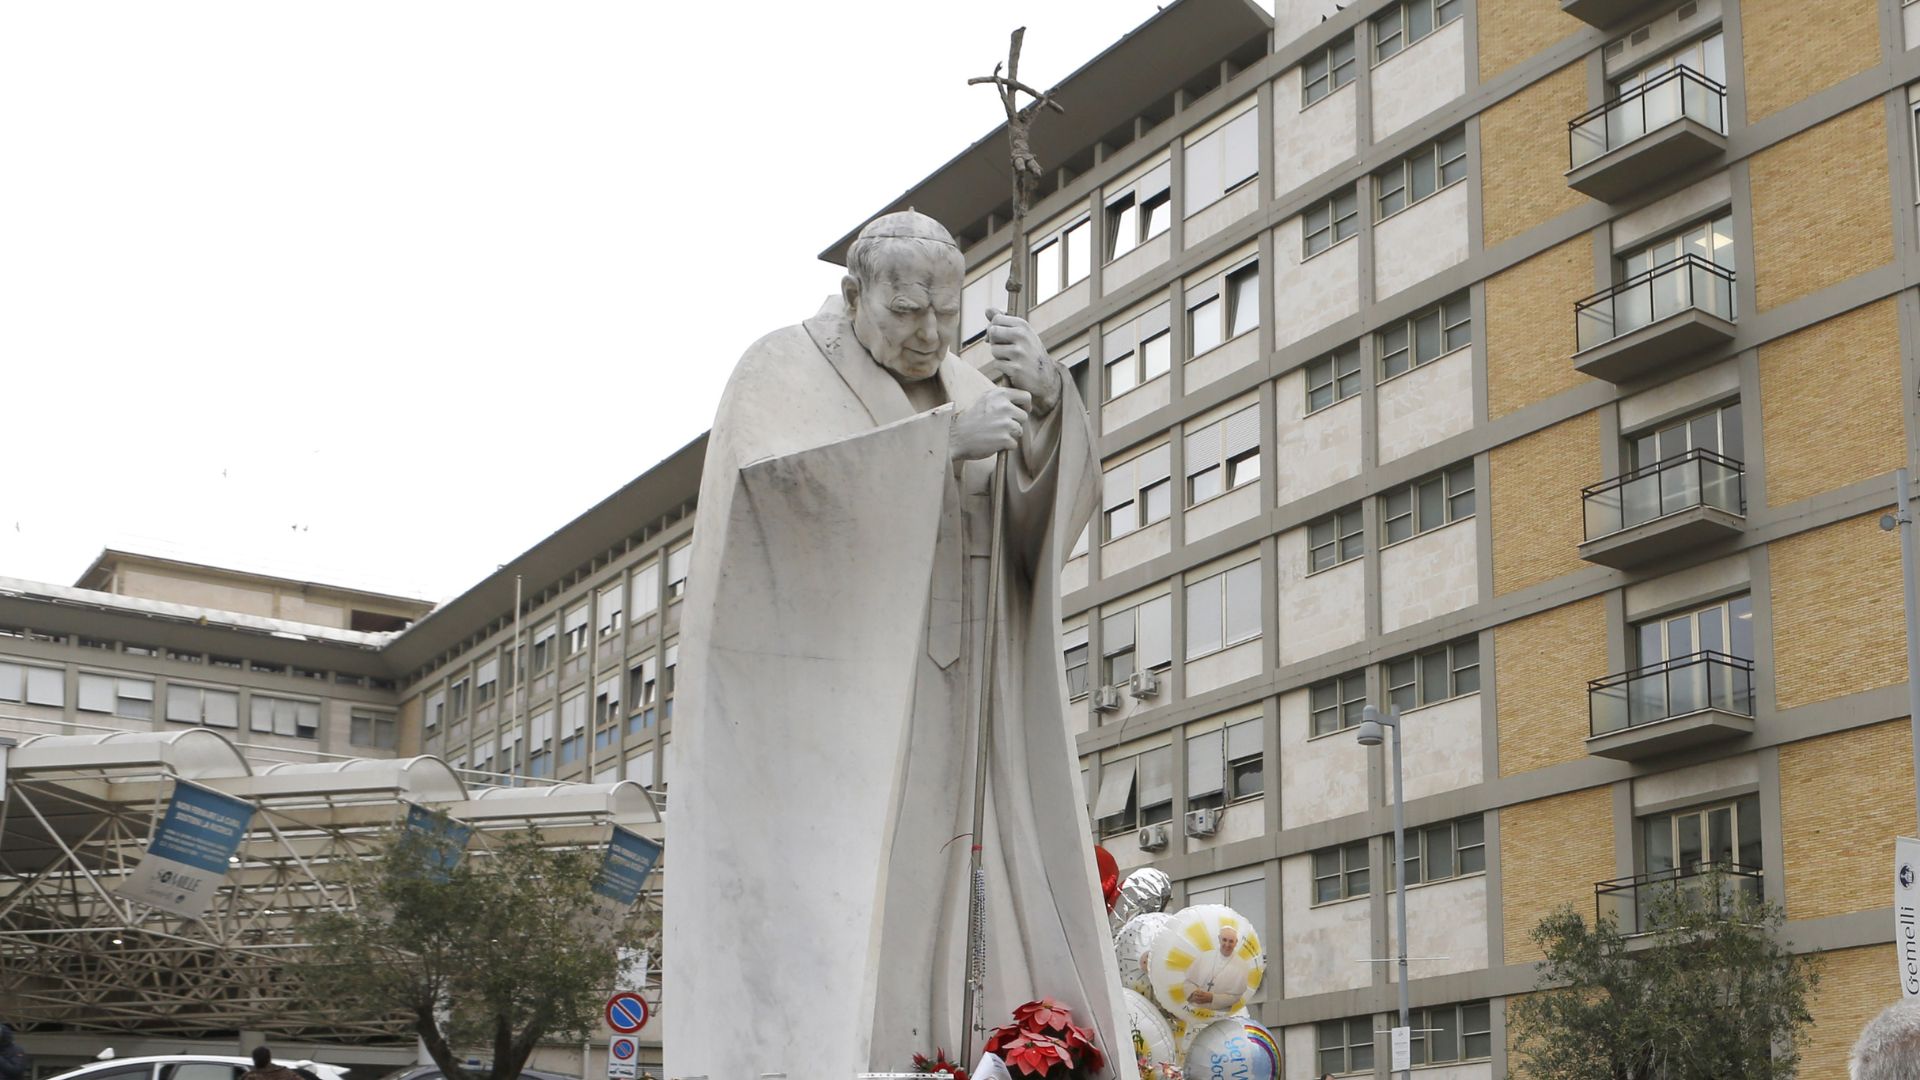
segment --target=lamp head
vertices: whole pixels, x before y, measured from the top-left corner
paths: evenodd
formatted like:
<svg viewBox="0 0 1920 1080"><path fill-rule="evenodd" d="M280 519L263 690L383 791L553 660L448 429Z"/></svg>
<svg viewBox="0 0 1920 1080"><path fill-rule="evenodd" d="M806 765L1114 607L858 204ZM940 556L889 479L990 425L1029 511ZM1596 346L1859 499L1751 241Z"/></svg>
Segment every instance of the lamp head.
<svg viewBox="0 0 1920 1080"><path fill-rule="evenodd" d="M1363 708L1363 719L1357 730L1357 739L1362 746L1380 746L1384 740L1384 731L1379 711L1375 706L1368 705Z"/></svg>

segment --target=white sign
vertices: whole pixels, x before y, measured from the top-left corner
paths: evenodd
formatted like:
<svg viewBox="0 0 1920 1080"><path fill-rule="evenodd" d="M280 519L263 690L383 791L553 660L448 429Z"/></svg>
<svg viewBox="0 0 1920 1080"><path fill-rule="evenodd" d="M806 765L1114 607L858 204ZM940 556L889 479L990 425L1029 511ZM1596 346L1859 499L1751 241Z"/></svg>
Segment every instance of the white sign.
<svg viewBox="0 0 1920 1080"><path fill-rule="evenodd" d="M1895 941L1903 999L1910 1000L1920 997L1920 839L1899 836L1896 841L1894 884Z"/></svg>
<svg viewBox="0 0 1920 1080"><path fill-rule="evenodd" d="M191 919L200 919L224 881L229 864L245 837L254 811L250 802L183 781L176 781L174 792L140 862L117 886L119 896Z"/></svg>
<svg viewBox="0 0 1920 1080"><path fill-rule="evenodd" d="M1411 1027L1393 1027L1391 1031L1391 1070L1397 1072L1409 1070L1411 1066L1410 1039Z"/></svg>
<svg viewBox="0 0 1920 1080"><path fill-rule="evenodd" d="M609 1039L607 1077L611 1080L634 1080L637 1076L637 1041L630 1035L617 1035Z"/></svg>

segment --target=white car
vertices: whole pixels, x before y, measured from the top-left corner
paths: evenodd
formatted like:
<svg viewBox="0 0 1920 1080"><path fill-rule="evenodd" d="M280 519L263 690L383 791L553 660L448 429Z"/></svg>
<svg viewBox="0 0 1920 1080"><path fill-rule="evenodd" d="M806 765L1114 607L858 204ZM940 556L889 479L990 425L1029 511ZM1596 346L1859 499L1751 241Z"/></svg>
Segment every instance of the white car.
<svg viewBox="0 0 1920 1080"><path fill-rule="evenodd" d="M253 1066L250 1057L192 1054L178 1054L101 1060L57 1075L47 1080L239 1080L240 1075ZM346 1068L305 1060L276 1059L275 1063L318 1080L347 1080Z"/></svg>

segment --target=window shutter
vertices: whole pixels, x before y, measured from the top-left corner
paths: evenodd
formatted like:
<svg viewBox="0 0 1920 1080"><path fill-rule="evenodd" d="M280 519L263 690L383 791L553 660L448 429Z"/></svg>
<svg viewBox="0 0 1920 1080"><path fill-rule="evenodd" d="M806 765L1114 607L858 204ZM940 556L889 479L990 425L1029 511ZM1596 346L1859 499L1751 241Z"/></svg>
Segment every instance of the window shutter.
<svg viewBox="0 0 1920 1080"><path fill-rule="evenodd" d="M1170 475L1170 445L1162 445L1141 455L1135 461L1137 486L1143 489L1158 481L1168 479Z"/></svg>
<svg viewBox="0 0 1920 1080"><path fill-rule="evenodd" d="M113 712L117 701L114 677L83 673L79 675L78 690L78 709L85 711L107 713Z"/></svg>
<svg viewBox="0 0 1920 1080"><path fill-rule="evenodd" d="M1258 174L1258 108L1245 111L1220 130L1225 142L1223 188L1231 188Z"/></svg>
<svg viewBox="0 0 1920 1080"><path fill-rule="evenodd" d="M1258 720L1248 720L1229 726L1226 730L1226 760L1235 761L1258 756L1262 753L1262 723Z"/></svg>
<svg viewBox="0 0 1920 1080"><path fill-rule="evenodd" d="M1189 659L1219 650L1222 646L1222 577L1214 576L1189 585L1185 592L1187 617L1186 621L1187 655Z"/></svg>
<svg viewBox="0 0 1920 1080"><path fill-rule="evenodd" d="M170 721L193 723L199 723L201 718L200 699L201 692L198 688L176 685L169 685L166 706L166 719Z"/></svg>
<svg viewBox="0 0 1920 1080"><path fill-rule="evenodd" d="M1187 742L1187 796L1190 800L1198 797L1217 794L1224 790L1224 760L1222 755L1223 733L1217 730L1189 738Z"/></svg>
<svg viewBox="0 0 1920 1080"><path fill-rule="evenodd" d="M1133 463L1129 462L1106 472L1103 478L1103 500L1102 509L1108 511L1125 504L1133 498L1136 490L1133 481L1134 468Z"/></svg>
<svg viewBox="0 0 1920 1080"><path fill-rule="evenodd" d="M1138 339L1144 341L1158 334L1166 332L1170 329L1170 303L1163 303L1143 314L1137 321L1139 329Z"/></svg>
<svg viewBox="0 0 1920 1080"><path fill-rule="evenodd" d="M1153 198L1170 190L1171 161L1161 164L1140 180L1134 187L1138 202L1145 203Z"/></svg>
<svg viewBox="0 0 1920 1080"><path fill-rule="evenodd" d="M1103 635L1103 655L1110 655L1132 648L1135 644L1135 609L1129 609L1114 615L1105 616L1102 623Z"/></svg>
<svg viewBox="0 0 1920 1080"><path fill-rule="evenodd" d="M1225 644L1232 644L1258 637L1261 633L1261 612L1260 563L1252 562L1229 570L1224 576L1225 606Z"/></svg>
<svg viewBox="0 0 1920 1080"><path fill-rule="evenodd" d="M1141 604L1138 609L1139 621L1138 667L1144 669L1170 664L1172 659L1171 624L1171 596L1163 596Z"/></svg>
<svg viewBox="0 0 1920 1080"><path fill-rule="evenodd" d="M577 630L585 627L588 620L588 605L582 604L566 613L564 627L566 633L570 634Z"/></svg>
<svg viewBox="0 0 1920 1080"><path fill-rule="evenodd" d="M0 701L18 702L22 700L23 682L24 678L23 669L20 665L9 663L0 663Z"/></svg>
<svg viewBox="0 0 1920 1080"><path fill-rule="evenodd" d="M551 739L554 728L554 714L552 709L546 709L537 713L532 717L531 726L531 740L533 745L536 749Z"/></svg>
<svg viewBox="0 0 1920 1080"><path fill-rule="evenodd" d="M204 721L206 725L233 729L238 727L238 693L208 690L204 692Z"/></svg>
<svg viewBox="0 0 1920 1080"><path fill-rule="evenodd" d="M1172 763L1172 747L1164 747L1142 753L1139 757L1139 802L1142 807L1171 801L1173 794Z"/></svg>
<svg viewBox="0 0 1920 1080"><path fill-rule="evenodd" d="M1202 283L1191 286L1187 290L1183 301L1187 310L1191 311L1207 302L1218 298L1221 290L1221 280L1216 276Z"/></svg>
<svg viewBox="0 0 1920 1080"><path fill-rule="evenodd" d="M484 662L479 666L476 676L476 684L483 685L497 681L499 662L497 657Z"/></svg>
<svg viewBox="0 0 1920 1080"><path fill-rule="evenodd" d="M1258 406L1254 405L1233 414L1222 421L1224 452L1229 459L1251 450L1256 450L1259 445L1260 426Z"/></svg>
<svg viewBox="0 0 1920 1080"><path fill-rule="evenodd" d="M53 706L64 706L64 672L60 670L32 667L26 667L26 703L31 704Z"/></svg>
<svg viewBox="0 0 1920 1080"><path fill-rule="evenodd" d="M1217 422L1186 435L1184 466L1187 476L1191 477L1207 469L1221 464L1221 425Z"/></svg>
<svg viewBox="0 0 1920 1080"><path fill-rule="evenodd" d="M1124 761L1105 766L1102 770L1100 791L1094 808L1093 817L1097 820L1110 818L1123 812L1134 787L1138 758L1129 758Z"/></svg>

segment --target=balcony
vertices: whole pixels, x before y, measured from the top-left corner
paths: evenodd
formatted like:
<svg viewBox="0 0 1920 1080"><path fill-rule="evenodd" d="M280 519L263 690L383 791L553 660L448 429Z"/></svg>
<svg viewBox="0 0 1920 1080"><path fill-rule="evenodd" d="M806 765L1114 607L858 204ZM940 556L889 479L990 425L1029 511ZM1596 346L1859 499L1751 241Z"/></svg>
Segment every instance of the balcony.
<svg viewBox="0 0 1920 1080"><path fill-rule="evenodd" d="M1622 934L1644 934L1658 930L1653 914L1663 892L1676 891L1695 894L1681 898L1688 902L1708 899L1711 891L1711 911L1723 917L1739 911L1738 897L1755 903L1762 897L1764 876L1760 869L1732 864L1700 864L1692 866L1600 882L1595 885L1596 916L1601 919L1612 918ZM1717 890L1713 883L1717 876L1719 883Z"/></svg>
<svg viewBox="0 0 1920 1080"><path fill-rule="evenodd" d="M1635 275L1617 285L1576 302L1577 351L1572 360L1582 374L1616 383L1627 382L1686 356L1723 344L1734 337L1734 273L1698 255L1687 254Z"/></svg>
<svg viewBox="0 0 1920 1080"><path fill-rule="evenodd" d="M1615 26L1630 16L1646 8L1650 0L1562 0L1561 11L1593 26L1604 29Z"/></svg>
<svg viewBox="0 0 1920 1080"><path fill-rule="evenodd" d="M1590 737L1586 741L1589 754L1623 760L1636 760L1753 734L1753 661L1710 650L1666 660L1640 669L1589 681Z"/></svg>
<svg viewBox="0 0 1920 1080"><path fill-rule="evenodd" d="M1744 471L1742 463L1705 449L1698 448L1582 490L1586 540L1578 549L1583 560L1620 569L1627 569L1738 535L1744 527Z"/></svg>
<svg viewBox="0 0 1920 1080"><path fill-rule="evenodd" d="M1566 180L1572 188L1599 201L1612 203L1644 190L1650 185L1724 154L1727 145L1725 135L1726 87L1686 67L1675 67L1569 122L1569 169Z"/></svg>

